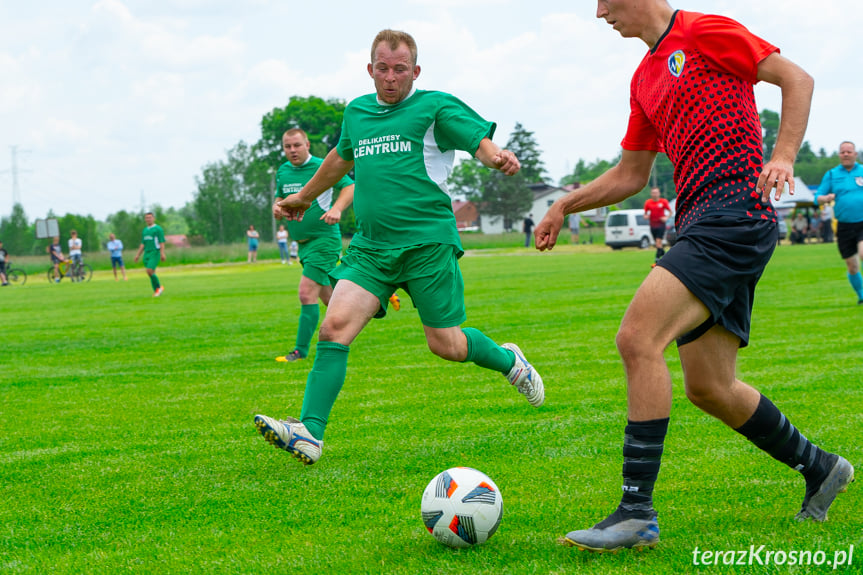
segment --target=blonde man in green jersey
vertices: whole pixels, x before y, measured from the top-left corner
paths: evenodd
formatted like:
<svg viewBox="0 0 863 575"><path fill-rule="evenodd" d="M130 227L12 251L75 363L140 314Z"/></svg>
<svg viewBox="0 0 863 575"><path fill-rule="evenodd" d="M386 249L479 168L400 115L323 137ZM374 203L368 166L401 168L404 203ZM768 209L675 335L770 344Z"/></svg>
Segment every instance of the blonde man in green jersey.
<svg viewBox="0 0 863 575"><path fill-rule="evenodd" d="M468 151L488 167L514 176L521 167L515 155L491 142L496 125L486 121L461 101L446 93L413 89L413 83L420 73L414 39L404 32L384 30L374 39L368 71L377 92L353 100L345 109L340 141L323 162L313 178L297 193L276 202L274 216L300 220L314 199L331 187L353 168L357 179L353 205L359 229L340 265L331 274L337 281L321 328L313 368L308 377L300 419L279 420L263 415L255 416L255 424L266 440L310 465L321 456L324 431L332 407L345 380L349 345L373 317L384 316L390 296L400 287L411 297L420 317L430 351L448 361L467 362L501 372L534 407L544 402L543 380L514 344L498 345L477 329L459 327L466 319L463 282L457 260L463 253L446 184L456 150Z"/></svg>
<svg viewBox="0 0 863 575"><path fill-rule="evenodd" d="M298 289L301 306L295 349L286 355L277 357L276 361L291 362L303 359L308 356L311 339L317 327L319 318L319 299L325 306L329 304L333 289L328 275L338 263L342 248L341 235L338 224L343 210L350 206L353 198L354 184L351 178L345 175L311 204L302 221L289 221L287 225L290 238L299 244L298 254L303 270ZM310 143L306 134L302 129L294 128L286 131L282 138L282 147L288 160L279 167L276 177L275 202L299 192L315 173L323 160L310 154ZM339 197L333 202L334 191Z"/></svg>
<svg viewBox="0 0 863 575"><path fill-rule="evenodd" d="M161 261L165 261L165 255L164 248L165 238L163 229L155 222L154 215L151 211L145 214L145 220L146 226L142 232L142 241L135 256L133 261L137 262L143 252L143 261L154 292L152 297L158 297L163 294L164 289L155 273L156 268Z"/></svg>

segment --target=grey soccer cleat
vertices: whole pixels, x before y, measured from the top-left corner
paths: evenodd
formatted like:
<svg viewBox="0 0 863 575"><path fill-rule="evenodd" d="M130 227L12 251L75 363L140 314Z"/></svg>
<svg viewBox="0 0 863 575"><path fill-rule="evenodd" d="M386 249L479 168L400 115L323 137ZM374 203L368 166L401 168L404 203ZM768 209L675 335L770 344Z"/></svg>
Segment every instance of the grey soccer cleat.
<svg viewBox="0 0 863 575"><path fill-rule="evenodd" d="M841 456L837 456L837 460L830 472L814 494L810 494L808 490L800 510L795 517L798 521L804 521L809 518L817 522L826 521L828 510L838 494L846 491L848 485L854 481L854 468L848 461Z"/></svg>
<svg viewBox="0 0 863 575"><path fill-rule="evenodd" d="M541 406L544 401L544 385L541 377L534 367L527 361L520 349L516 344L510 343L505 343L500 346L513 352L515 356L515 363L509 372L506 376L507 380L518 389L518 391L524 395L532 406L537 407Z"/></svg>
<svg viewBox="0 0 863 575"><path fill-rule="evenodd" d="M323 441L315 439L308 431L304 424L296 419L279 420L263 415L255 415L255 426L261 434L269 443L278 448L287 451L303 463L309 465L315 463L321 456Z"/></svg>
<svg viewBox="0 0 863 575"><path fill-rule="evenodd" d="M579 549L603 553L608 552L615 552L624 548L638 550L655 547L659 541L659 529L656 515L649 519L621 518L616 511L608 518L589 529L569 532L560 542L567 546L573 546Z"/></svg>

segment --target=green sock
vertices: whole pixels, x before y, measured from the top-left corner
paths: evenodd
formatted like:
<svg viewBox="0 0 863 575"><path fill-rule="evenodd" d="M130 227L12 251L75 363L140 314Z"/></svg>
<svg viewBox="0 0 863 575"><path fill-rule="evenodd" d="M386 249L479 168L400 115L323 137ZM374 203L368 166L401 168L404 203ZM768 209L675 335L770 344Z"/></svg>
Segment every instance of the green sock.
<svg viewBox="0 0 863 575"><path fill-rule="evenodd" d="M310 343L312 337L317 327L319 319L319 307L317 303L301 305L301 311L297 333L296 348L303 357L307 357L309 353Z"/></svg>
<svg viewBox="0 0 863 575"><path fill-rule="evenodd" d="M506 374L511 370L515 362L515 356L513 352L502 347L497 344L480 331L474 328L463 328L462 330L467 339L468 351L465 362L470 361L481 367L497 371Z"/></svg>
<svg viewBox="0 0 863 575"><path fill-rule="evenodd" d="M338 343L323 341L319 341L316 350L316 355L312 369L308 376L300 419L304 423L311 434L318 440L322 440L330 412L341 389L345 380L349 347Z"/></svg>
<svg viewBox="0 0 863 575"><path fill-rule="evenodd" d="M151 285L154 291L160 287L160 283L158 278L156 274L154 274L150 276Z"/></svg>

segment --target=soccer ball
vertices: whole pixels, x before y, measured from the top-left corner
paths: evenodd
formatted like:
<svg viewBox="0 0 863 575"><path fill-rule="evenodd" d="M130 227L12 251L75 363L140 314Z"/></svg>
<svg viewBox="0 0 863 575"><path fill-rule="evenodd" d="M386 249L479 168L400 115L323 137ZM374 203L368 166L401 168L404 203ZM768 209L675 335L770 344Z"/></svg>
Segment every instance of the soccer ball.
<svg viewBox="0 0 863 575"><path fill-rule="evenodd" d="M491 479L480 471L465 467L456 467L442 472L432 479L424 491L421 506L422 518L426 528L440 543L452 547L469 547L484 543L493 535L501 521L503 510L502 498L499 489Z"/></svg>

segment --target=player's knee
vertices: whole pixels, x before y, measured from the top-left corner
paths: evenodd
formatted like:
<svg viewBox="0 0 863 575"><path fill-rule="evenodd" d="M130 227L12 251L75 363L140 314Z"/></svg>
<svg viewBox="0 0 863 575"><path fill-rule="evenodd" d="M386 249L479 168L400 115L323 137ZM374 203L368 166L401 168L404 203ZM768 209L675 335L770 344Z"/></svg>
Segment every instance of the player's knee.
<svg viewBox="0 0 863 575"><path fill-rule="evenodd" d="M652 348L651 343L640 330L624 323L619 329L616 335L615 342L618 350L624 362L633 361L650 354Z"/></svg>
<svg viewBox="0 0 863 575"><path fill-rule="evenodd" d="M427 342L430 351L437 356L447 361L460 362L466 360L466 350L465 350L455 342L447 340L437 339L429 339Z"/></svg>
<svg viewBox="0 0 863 575"><path fill-rule="evenodd" d="M691 403L703 411L710 414L716 411L716 408L724 404L723 396L715 387L707 385L700 385L687 383L685 389L686 395Z"/></svg>

